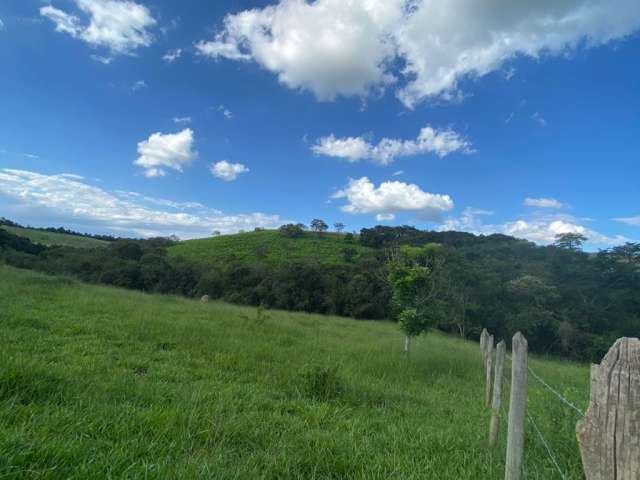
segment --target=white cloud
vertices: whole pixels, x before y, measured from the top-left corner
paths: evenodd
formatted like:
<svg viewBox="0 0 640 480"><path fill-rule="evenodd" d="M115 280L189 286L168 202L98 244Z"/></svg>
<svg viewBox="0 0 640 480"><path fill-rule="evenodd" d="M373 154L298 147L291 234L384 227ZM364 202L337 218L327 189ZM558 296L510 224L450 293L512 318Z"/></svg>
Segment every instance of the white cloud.
<svg viewBox="0 0 640 480"><path fill-rule="evenodd" d="M623 223L632 226L640 226L640 215L636 216L628 217L622 217L614 218L613 220L617 222Z"/></svg>
<svg viewBox="0 0 640 480"><path fill-rule="evenodd" d="M221 112L224 116L225 118L229 119L229 120L233 118L233 113L227 108L223 105L219 105L221 106L218 106L217 111Z"/></svg>
<svg viewBox="0 0 640 480"><path fill-rule="evenodd" d="M249 169L245 165L238 163L231 163L225 160L223 160L210 166L210 170L213 175L225 181L232 181L237 179L238 175L249 172Z"/></svg>
<svg viewBox="0 0 640 480"><path fill-rule="evenodd" d="M337 138L333 135L319 139L311 148L315 154L341 158L345 159L350 162L356 162L366 159L370 160L381 165L387 165L393 162L396 158L428 153L434 153L441 158L455 152L459 152L468 154L473 152L471 145L468 141L452 130L437 130L428 125L422 128L416 140L406 140L383 138L377 145L373 145L361 137L355 137Z"/></svg>
<svg viewBox="0 0 640 480"><path fill-rule="evenodd" d="M175 49L167 51L163 57L162 57L164 61L168 63L172 63L178 59L182 56L183 50L179 48Z"/></svg>
<svg viewBox="0 0 640 480"><path fill-rule="evenodd" d="M539 112L534 112L531 117L532 121L533 120L541 126L544 127L548 126L547 125L547 121L543 118Z"/></svg>
<svg viewBox="0 0 640 480"><path fill-rule="evenodd" d="M56 219L68 225L75 225L86 231L106 230L119 235L154 236L166 236L175 234L184 239L211 235L211 231L218 230L224 233L232 233L241 230L250 230L256 227L275 228L286 222L277 215L254 213L229 215L194 202L177 202L145 196L135 192L108 191L81 181L82 177L71 175L46 175L22 170L0 169L0 206L3 198L8 200L9 207L19 209L20 214Z"/></svg>
<svg viewBox="0 0 640 480"><path fill-rule="evenodd" d="M466 0L368 0L356 1L334 0L281 0L275 5L247 10L226 16L222 27L212 40L196 43L196 49L202 55L239 61L254 61L277 76L288 88L309 90L320 100L330 100L338 96L363 96L392 84L396 86L396 94L408 108L427 98L460 99L459 84L463 78L477 78L500 69L508 61L519 56L537 58L548 55L561 55L572 49L593 47L626 37L640 28L640 4L635 0L496 0L481 2ZM514 71L508 68L504 76L511 77Z"/></svg>
<svg viewBox="0 0 640 480"><path fill-rule="evenodd" d="M79 17L49 5L40 8L40 14L54 23L56 31L68 34L85 42L93 47L106 47L113 55L122 54L132 54L137 48L149 46L152 42L153 38L148 29L154 26L156 22L147 7L129 0L75 0L76 7L88 17L88 24L82 21Z"/></svg>
<svg viewBox="0 0 640 480"><path fill-rule="evenodd" d="M147 88L147 83L143 80L138 80L131 85L129 89L130 89L131 93L135 93L136 92L144 89Z"/></svg>
<svg viewBox="0 0 640 480"><path fill-rule="evenodd" d="M395 214L389 213L385 214L377 214L375 218L377 219L375 220L381 222L386 221L393 221L395 218Z"/></svg>
<svg viewBox="0 0 640 480"><path fill-rule="evenodd" d="M92 60L96 61L105 65L110 65L113 61L113 57L108 56L104 56L93 54L89 56Z"/></svg>
<svg viewBox="0 0 640 480"><path fill-rule="evenodd" d="M526 198L524 201L524 205L527 206L541 208L545 208L560 209L564 208L564 204L557 200L552 198Z"/></svg>
<svg viewBox="0 0 640 480"><path fill-rule="evenodd" d="M512 236L545 245L553 243L557 235L567 233L579 233L585 235L588 239L587 244L593 246L611 246L620 244L629 240L620 235L609 236L596 231L583 225L581 220L569 215L560 214L546 215L536 215L525 218L507 221L503 223L485 223L481 217L494 214L483 210L468 208L457 218L449 218L439 226L438 230L445 231L454 230L487 235L498 233Z"/></svg>
<svg viewBox="0 0 640 480"><path fill-rule="evenodd" d="M254 60L264 68L278 75L279 81L290 88L310 90L321 100L332 100L338 95L366 95L370 89L393 81L393 77L387 72L386 63L394 54L394 46L389 34L402 17L404 0L355 1L333 0L318 0L312 3L301 0L283 0L277 5L259 9L247 10L225 17L223 30L212 40L197 43L196 48L200 54L210 57L244 61Z"/></svg>
<svg viewBox="0 0 640 480"><path fill-rule="evenodd" d="M139 158L133 163L145 169L145 176L150 177L164 176L167 168L182 172L184 167L189 166L194 159L197 158L197 152L193 151L194 135L192 129L185 129L180 132L173 134L163 134L158 132L154 133L146 140L139 142L137 147Z"/></svg>
<svg viewBox="0 0 640 480"><path fill-rule="evenodd" d="M177 124L188 124L192 122L192 118L190 116L187 116L183 117L173 117L173 122Z"/></svg>
<svg viewBox="0 0 640 480"><path fill-rule="evenodd" d="M0 31L6 30L5 29L5 25L2 19L0 19Z"/></svg>
<svg viewBox="0 0 640 480"><path fill-rule="evenodd" d="M379 221L393 219L392 215L398 212L415 212L421 219L430 220L438 218L441 213L452 210L454 205L451 198L447 195L434 194L425 192L417 185L396 181L388 181L381 183L377 188L366 176L359 179L351 179L346 188L333 194L331 198L340 199L345 198L348 203L340 208L343 211L350 214L364 214L375 213Z"/></svg>
<svg viewBox="0 0 640 480"><path fill-rule="evenodd" d="M404 174L404 171L403 170L399 170L395 172L391 175L394 176L400 176Z"/></svg>

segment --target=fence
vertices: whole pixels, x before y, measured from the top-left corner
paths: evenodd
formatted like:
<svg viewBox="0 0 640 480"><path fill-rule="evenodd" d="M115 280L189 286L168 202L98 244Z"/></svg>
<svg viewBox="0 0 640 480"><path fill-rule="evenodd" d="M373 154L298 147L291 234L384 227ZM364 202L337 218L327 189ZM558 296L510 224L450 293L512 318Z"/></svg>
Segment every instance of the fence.
<svg viewBox="0 0 640 480"><path fill-rule="evenodd" d="M622 338L616 341L599 365L593 365L591 369L591 388L589 409L585 413L533 370L528 363L528 346L525 337L519 332L512 338L512 356L506 354L506 344L501 340L494 349L494 338L484 329L480 341L485 376L485 403L492 408L489 430L489 446L496 448L500 420L504 419L501 407L504 386L509 388L509 401L505 466L505 480L527 479L527 470L523 461L525 446L525 421L529 422L535 435L533 441L540 442L558 478L565 480L570 478L563 469L556 453L537 422L527 410L529 376L574 415L577 420L576 431L582 465L587 480L640 480L640 339ZM505 357L511 364L511 380L504 373Z"/></svg>

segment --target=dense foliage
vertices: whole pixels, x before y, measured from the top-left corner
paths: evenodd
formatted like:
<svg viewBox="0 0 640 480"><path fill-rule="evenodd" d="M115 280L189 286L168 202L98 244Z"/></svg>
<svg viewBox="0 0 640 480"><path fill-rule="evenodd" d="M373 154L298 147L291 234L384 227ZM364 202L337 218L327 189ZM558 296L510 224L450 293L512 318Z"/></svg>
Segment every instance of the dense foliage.
<svg viewBox="0 0 640 480"><path fill-rule="evenodd" d="M518 329L526 335L532 350L586 360L599 359L617 336L636 336L640 326L640 244L629 244L596 253L581 252L579 239L563 239L555 246L539 247L529 242L502 235L477 236L458 232L427 232L408 227L377 227L360 231L360 236L309 232L287 227L280 232L266 231L177 243L172 239L116 240L97 250L41 246L0 229L0 260L15 266L71 276L93 283L101 283L152 292L210 297L243 304L374 319L398 318L402 308L415 309L423 325L474 338L484 326L501 338L508 339ZM401 302L402 288L415 290ZM419 259L402 263L401 258Z"/></svg>

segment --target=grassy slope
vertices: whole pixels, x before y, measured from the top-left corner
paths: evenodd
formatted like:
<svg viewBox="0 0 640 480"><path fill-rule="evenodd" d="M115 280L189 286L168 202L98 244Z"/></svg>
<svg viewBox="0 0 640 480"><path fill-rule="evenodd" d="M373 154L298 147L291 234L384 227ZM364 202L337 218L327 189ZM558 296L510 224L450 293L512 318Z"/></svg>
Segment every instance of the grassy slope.
<svg viewBox="0 0 640 480"><path fill-rule="evenodd" d="M186 299L99 287L0 266L0 478L190 478L238 478L479 479L502 478L504 442L494 454L485 447L489 418L482 404L483 387L478 345L433 333L417 340L409 363L401 353L401 335L393 324L270 311L265 322L257 322L255 309L213 303L205 305ZM529 410L537 417L571 478L580 478L572 415L532 383ZM532 367L584 408L589 384L587 367L533 359ZM345 390L330 400L320 401L305 396L301 372L316 364L336 367ZM528 479L555 479L544 452L529 429L527 457Z"/></svg>
<svg viewBox="0 0 640 480"><path fill-rule="evenodd" d="M170 249L170 255L180 255L190 260L203 264L209 264L234 257L240 260L257 261L262 252L265 261L277 263L287 260L315 260L321 263L337 264L344 262L343 250L348 247L354 248L358 253L368 250L355 242L351 244L344 242L344 235L329 233L320 236L310 232L305 232L303 236L298 238L288 238L281 235L278 231L270 230L184 241Z"/></svg>
<svg viewBox="0 0 640 480"><path fill-rule="evenodd" d="M93 248L106 245L109 243L102 240L86 237L44 231L31 229L6 226L0 226L2 228L15 235L25 237L36 243L48 246L65 246L79 248Z"/></svg>

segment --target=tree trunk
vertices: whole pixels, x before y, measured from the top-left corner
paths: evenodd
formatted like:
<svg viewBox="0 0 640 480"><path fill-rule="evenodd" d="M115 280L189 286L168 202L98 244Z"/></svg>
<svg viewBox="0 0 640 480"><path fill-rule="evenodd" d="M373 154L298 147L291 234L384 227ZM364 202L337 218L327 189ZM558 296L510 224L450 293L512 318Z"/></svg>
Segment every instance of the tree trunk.
<svg viewBox="0 0 640 480"><path fill-rule="evenodd" d="M409 354L410 352L411 341L411 337L409 335L405 335L404 344L404 349L405 353Z"/></svg>

